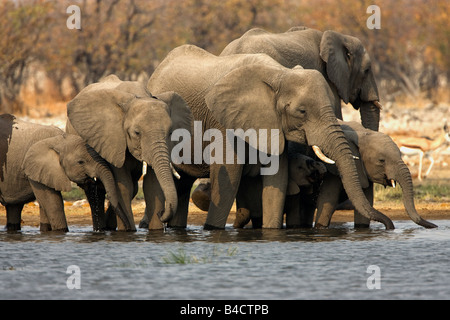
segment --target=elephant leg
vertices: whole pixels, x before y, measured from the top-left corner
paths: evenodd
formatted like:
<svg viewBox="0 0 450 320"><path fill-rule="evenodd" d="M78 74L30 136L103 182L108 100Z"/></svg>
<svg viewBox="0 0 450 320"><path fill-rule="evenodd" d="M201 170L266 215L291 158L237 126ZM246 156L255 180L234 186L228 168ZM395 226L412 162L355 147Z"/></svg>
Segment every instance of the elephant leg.
<svg viewBox="0 0 450 320"><path fill-rule="evenodd" d="M250 177L242 177L236 197L236 218L233 227L238 228L242 228L251 221L254 229L262 228L262 182L260 176L254 177Z"/></svg>
<svg viewBox="0 0 450 320"><path fill-rule="evenodd" d="M132 211L131 202L138 192L138 181L142 173L137 160L131 160L127 159L124 166L121 168L114 168L112 169L117 185L119 193L119 204L127 222L130 226L128 230L121 219L117 219L118 214L114 208L113 208L110 203L106 212L106 230L117 230L135 231L134 217Z"/></svg>
<svg viewBox="0 0 450 320"><path fill-rule="evenodd" d="M181 178L179 180L175 180L175 185L177 190L178 202L177 210L171 220L169 221L168 226L172 228L186 228L189 208L189 204L191 193L192 187L196 179L196 178L189 176L185 174L181 174Z"/></svg>
<svg viewBox="0 0 450 320"><path fill-rule="evenodd" d="M238 208L236 211L236 217L234 222L233 225L234 228L243 228L249 223L251 219L250 212L251 211L246 208Z"/></svg>
<svg viewBox="0 0 450 320"><path fill-rule="evenodd" d="M211 200L204 228L207 229L221 229L225 228L226 222L230 211L234 202L239 186L243 168L243 165L235 164L212 164L210 167L211 193Z"/></svg>
<svg viewBox="0 0 450 320"><path fill-rule="evenodd" d="M317 192L315 191L304 193L301 187L300 198L299 202L300 204L300 227L305 228L312 228L314 220L314 215L316 208L316 204L317 206L316 200Z"/></svg>
<svg viewBox="0 0 450 320"><path fill-rule="evenodd" d="M87 183L79 186L83 189L85 193L90 206L93 224L93 231L100 231L107 229L105 209L105 198L106 192L101 182L99 181L93 183Z"/></svg>
<svg viewBox="0 0 450 320"><path fill-rule="evenodd" d="M265 175L262 177L263 185L262 197L263 219L263 228L281 228L283 223L283 217L286 193L288 181L288 164L287 153L283 153L279 159L279 170L273 175Z"/></svg>
<svg viewBox="0 0 450 320"><path fill-rule="evenodd" d="M162 229L163 225L159 218L159 213L164 210L165 197L155 174L153 170L150 170L144 178L144 194L146 201L146 213L140 223L140 227L147 227L150 229ZM168 223L168 226L172 228L186 228L189 208L189 203L192 186L196 179L196 178L182 174L180 180L175 180L175 186L177 190L178 204L177 209L172 218Z"/></svg>
<svg viewBox="0 0 450 320"><path fill-rule="evenodd" d="M319 195L317 201L317 210L315 222L315 228L326 228L330 225L331 218L339 202L340 195L343 188L342 184L339 177L329 174L325 178L320 188Z"/></svg>
<svg viewBox="0 0 450 320"><path fill-rule="evenodd" d="M135 193L134 189L135 189L133 178L127 165L125 165L121 168L112 167L114 168L112 170L116 181L119 193L119 204L123 209L125 216L126 222L122 221L122 219L117 219L117 229L120 230L132 231L136 231L134 219L132 211L131 203ZM108 210L112 210L112 208L108 208ZM125 223L129 225L127 227Z"/></svg>
<svg viewBox="0 0 450 320"><path fill-rule="evenodd" d="M370 224L370 219L367 218L362 215L356 210L354 210L354 227L357 228L369 228ZM363 190L366 197L371 205L372 207L373 205L374 199L373 182L369 180L369 187L364 189Z"/></svg>
<svg viewBox="0 0 450 320"><path fill-rule="evenodd" d="M105 230L113 231L118 229L117 228L118 224L117 223L117 215L113 207L109 204L105 214Z"/></svg>
<svg viewBox="0 0 450 320"><path fill-rule="evenodd" d="M21 230L21 214L24 204L7 204L6 206L5 204L7 220L6 229L9 231L16 231Z"/></svg>
<svg viewBox="0 0 450 320"><path fill-rule="evenodd" d="M285 201L285 208L284 210L286 214L286 228L299 228L301 224L300 209L300 194L295 194L297 195L287 195Z"/></svg>
<svg viewBox="0 0 450 320"><path fill-rule="evenodd" d="M54 190L42 184L32 180L30 180L30 184L35 195L37 200L44 211L50 225L52 231L61 231L68 232L68 227L64 211L64 206L62 197L61 193Z"/></svg>
<svg viewBox="0 0 450 320"><path fill-rule="evenodd" d="M312 194L306 194L298 193L300 194L286 196L285 206L286 220L286 228L312 228L313 224L314 217L314 213L316 208L316 203L312 198L315 196Z"/></svg>
<svg viewBox="0 0 450 320"><path fill-rule="evenodd" d="M143 182L143 189L146 206L145 213L139 224L139 228L145 228L150 230L163 229L164 227L162 223L159 218L158 214L164 210L165 206L165 198L162 190L156 176L155 172L151 168L147 168L147 173L144 177Z"/></svg>
<svg viewBox="0 0 450 320"><path fill-rule="evenodd" d="M40 214L40 231L45 232L51 231L52 229L50 222L44 209L41 205L39 208Z"/></svg>

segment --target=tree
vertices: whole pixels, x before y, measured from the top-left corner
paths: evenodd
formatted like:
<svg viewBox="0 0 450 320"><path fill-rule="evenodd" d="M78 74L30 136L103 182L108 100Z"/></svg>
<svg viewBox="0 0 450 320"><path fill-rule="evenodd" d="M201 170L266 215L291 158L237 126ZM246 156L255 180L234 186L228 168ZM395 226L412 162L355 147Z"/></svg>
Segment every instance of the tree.
<svg viewBox="0 0 450 320"><path fill-rule="evenodd" d="M12 113L20 111L22 107L22 103L19 97L20 90L26 75L27 66L35 59L39 46L41 35L44 31L47 21L47 12L49 11L51 4L41 1L29 2L25 4L21 3L15 3L8 1L2 1L0 4L0 28L1 32L0 41L0 111Z"/></svg>

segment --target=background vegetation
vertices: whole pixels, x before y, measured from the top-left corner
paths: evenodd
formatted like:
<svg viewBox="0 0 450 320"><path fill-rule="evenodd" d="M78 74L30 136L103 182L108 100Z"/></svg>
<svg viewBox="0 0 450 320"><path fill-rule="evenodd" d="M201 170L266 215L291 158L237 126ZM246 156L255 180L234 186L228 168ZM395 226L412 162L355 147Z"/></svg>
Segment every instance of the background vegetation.
<svg viewBox="0 0 450 320"><path fill-rule="evenodd" d="M24 1L0 0L0 112L8 112L43 116L65 111L65 103L85 86L111 73L115 73L124 80L145 80L170 50L185 43L195 44L215 54L219 53L231 41L253 27L260 27L273 32L284 32L293 26L302 25L321 30L331 29L355 36L362 40L370 54L383 101L399 101L407 97L411 100L424 99L449 101L450 58L450 2L446 0L427 1L423 0L313 0L134 0ZM381 30L368 30L366 20L371 15L365 12L370 4L377 4L381 9ZM77 4L81 9L81 30L70 30L65 26L70 14L66 13L67 6Z"/></svg>

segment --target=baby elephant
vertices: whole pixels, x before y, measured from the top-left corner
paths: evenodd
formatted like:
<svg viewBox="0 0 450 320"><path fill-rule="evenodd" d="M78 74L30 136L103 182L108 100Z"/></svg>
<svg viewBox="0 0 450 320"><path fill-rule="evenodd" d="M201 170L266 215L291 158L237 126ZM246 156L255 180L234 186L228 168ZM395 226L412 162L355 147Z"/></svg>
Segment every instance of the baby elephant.
<svg viewBox="0 0 450 320"><path fill-rule="evenodd" d="M429 228L437 227L436 225L423 219L416 211L414 203L414 196L412 180L410 172L407 166L402 160L399 148L397 146L389 136L383 133L366 129L360 124L356 122L340 122L342 128L356 158L356 164L358 171L360 182L369 201L373 204L373 196L371 183L377 183L386 186L395 186L397 182L401 186L403 193L403 202L407 213L414 222L424 227ZM317 212L315 222L315 228L321 228L328 227L332 216L338 203L342 202L348 198L345 192L336 168L327 164L327 173L321 186L317 201ZM364 227L369 226L369 221L355 211L355 226Z"/></svg>
<svg viewBox="0 0 450 320"><path fill-rule="evenodd" d="M305 151L302 145L292 142L288 142L288 183L285 201L284 213L288 213L290 211L298 209L298 215L286 215L286 228L305 227L311 218L304 213L309 206L315 208L315 203L312 198L319 186L326 171L325 165L320 161L316 161L312 158L304 154ZM236 215L236 219L233 226L236 228L243 228L251 219L253 228L261 228L263 219L261 198L262 194L262 185L260 177L242 179L236 199L236 204L237 210ZM304 204L301 208L299 203Z"/></svg>
<svg viewBox="0 0 450 320"><path fill-rule="evenodd" d="M68 231L61 191L71 191L71 180L81 186L92 182L98 177L103 183L112 205L118 208L117 193L113 176L105 161L101 158L77 136L65 134L62 130L55 127L36 124L18 120L12 115L4 114L0 116L0 202L6 207L7 219L6 230L20 230L21 212L25 204L36 199L40 206L40 231Z"/></svg>
<svg viewBox="0 0 450 320"><path fill-rule="evenodd" d="M289 158L289 181L286 195L284 212L286 213L286 228L311 228L313 223L313 216L316 206L316 199L320 185L327 171L325 165L320 161L316 161L302 153L294 152ZM291 154L293 147L289 146ZM291 213L296 211L296 215Z"/></svg>
<svg viewBox="0 0 450 320"><path fill-rule="evenodd" d="M288 146L289 150L289 177L285 208L285 213L288 210L302 210L303 208L299 208L299 199L303 203L307 205L308 203L315 207L315 203L309 200L320 183L324 174L326 173L326 169L323 163L315 160L301 153L295 148L297 144L289 142ZM236 218L233 226L236 228L243 228L251 219L253 228L262 228L262 204L261 200L262 190L262 185L260 176L255 177L244 177L241 181L236 199ZM201 179L200 183L192 193L192 200L194 204L202 210L207 211L209 206L211 189L208 179ZM291 228L303 226L308 223L303 221L306 219L311 219L311 226L313 218L291 214L286 216L286 226Z"/></svg>

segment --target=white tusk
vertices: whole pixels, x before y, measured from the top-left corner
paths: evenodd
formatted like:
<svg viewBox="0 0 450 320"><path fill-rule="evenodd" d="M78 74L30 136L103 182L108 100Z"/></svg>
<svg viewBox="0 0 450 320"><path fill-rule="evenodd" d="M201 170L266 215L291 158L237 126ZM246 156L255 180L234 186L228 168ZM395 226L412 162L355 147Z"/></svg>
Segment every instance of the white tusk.
<svg viewBox="0 0 450 320"><path fill-rule="evenodd" d="M97 177L95 177L93 178L95 182L97 181Z"/></svg>
<svg viewBox="0 0 450 320"><path fill-rule="evenodd" d="M325 156L322 152L318 146L314 145L312 148L317 156L319 157L319 159L326 163L331 164L335 164L335 161L332 160Z"/></svg>
<svg viewBox="0 0 450 320"><path fill-rule="evenodd" d="M378 101L373 101L373 103L378 109L382 110L383 108L380 102Z"/></svg>
<svg viewBox="0 0 450 320"><path fill-rule="evenodd" d="M391 184L394 189L396 186L395 180L391 179Z"/></svg>
<svg viewBox="0 0 450 320"><path fill-rule="evenodd" d="M179 181L181 177L179 174L174 168L170 162L170 166L173 174Z"/></svg>
<svg viewBox="0 0 450 320"><path fill-rule="evenodd" d="M147 164L144 160L143 162L143 168L142 169L143 175L144 177L147 173Z"/></svg>
<svg viewBox="0 0 450 320"><path fill-rule="evenodd" d="M353 159L358 160L360 160L360 158L356 156L353 156Z"/></svg>

